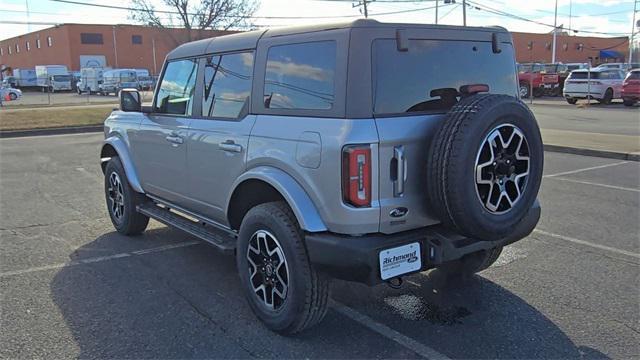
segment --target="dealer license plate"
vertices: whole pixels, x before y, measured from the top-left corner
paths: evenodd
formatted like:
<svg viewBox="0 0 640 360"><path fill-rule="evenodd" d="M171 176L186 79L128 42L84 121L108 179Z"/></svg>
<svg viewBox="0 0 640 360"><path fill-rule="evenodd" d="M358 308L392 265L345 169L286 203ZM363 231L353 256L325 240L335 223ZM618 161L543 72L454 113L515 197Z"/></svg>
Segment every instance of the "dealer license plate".
<svg viewBox="0 0 640 360"><path fill-rule="evenodd" d="M420 243L416 242L410 244L383 250L379 253L380 273L381 279L385 280L407 273L417 271L421 269Z"/></svg>

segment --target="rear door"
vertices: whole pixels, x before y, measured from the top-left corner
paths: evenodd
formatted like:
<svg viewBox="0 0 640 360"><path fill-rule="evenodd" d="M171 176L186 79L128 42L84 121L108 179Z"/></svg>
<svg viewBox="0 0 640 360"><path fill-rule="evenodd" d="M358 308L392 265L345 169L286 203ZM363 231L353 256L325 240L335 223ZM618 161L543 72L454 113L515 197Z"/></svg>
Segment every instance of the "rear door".
<svg viewBox="0 0 640 360"><path fill-rule="evenodd" d="M225 203L232 189L233 182L241 175L245 168L249 136L255 120L255 115L248 115L252 82L254 55L253 50L208 56L199 60L204 73L202 83L203 92L201 102L202 116L192 120L188 137L188 170L187 174L189 185L187 190L189 208L217 222L226 223Z"/></svg>
<svg viewBox="0 0 640 360"><path fill-rule="evenodd" d="M188 128L194 112L198 111L199 104L194 103L195 88L197 72L197 59L183 59L169 62L166 66L156 95L152 113L147 115L142 122L139 129L131 139L134 159L145 192L149 193L172 203L184 206L185 202L184 195L188 187L186 176L187 171L186 162L186 140L188 133Z"/></svg>
<svg viewBox="0 0 640 360"><path fill-rule="evenodd" d="M432 185L427 183L427 158L431 141L438 126L451 108L460 99L459 88L466 84L488 84L491 93L517 96L517 81L513 47L506 35L499 54L492 51L491 33L480 33L474 38L465 33L464 38L469 40L446 39L446 34L441 40L433 39L428 32L414 34L410 33L403 50L395 38L375 39L372 45L372 62L374 113L379 135L379 196L381 208L380 232L389 233L416 228L438 222L430 212L427 200L427 188Z"/></svg>

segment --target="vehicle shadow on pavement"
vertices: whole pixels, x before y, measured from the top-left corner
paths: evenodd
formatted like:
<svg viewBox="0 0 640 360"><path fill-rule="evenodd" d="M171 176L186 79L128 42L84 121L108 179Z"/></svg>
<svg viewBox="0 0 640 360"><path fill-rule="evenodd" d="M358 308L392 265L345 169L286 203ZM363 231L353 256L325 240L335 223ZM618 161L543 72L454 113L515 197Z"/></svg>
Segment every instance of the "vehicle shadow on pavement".
<svg viewBox="0 0 640 360"><path fill-rule="evenodd" d="M488 358L509 359L556 358L608 358L605 354L591 348L574 344L563 331L540 311L509 290L479 275L468 277L449 277L439 270L432 271L410 276L400 289L394 289L387 286L370 287L342 282L335 283L332 290L335 299L406 335L435 350L452 358L479 359Z"/></svg>
<svg viewBox="0 0 640 360"><path fill-rule="evenodd" d="M297 336L284 337L267 330L250 311L240 287L234 257L221 253L204 243L137 255L118 256L105 261L91 261L99 257L125 253L132 254L137 250L190 242L195 239L177 230L161 228L146 231L142 236L129 238L114 232L105 234L75 251L70 260L87 263L61 268L49 285L52 297L77 345L79 358L357 358L420 358L414 352L345 318L331 309L321 324Z"/></svg>
<svg viewBox="0 0 640 360"><path fill-rule="evenodd" d="M195 239L179 231L162 227L147 231L143 236L130 238L112 232L101 236L75 251L70 259L87 263L61 268L50 284L52 297L76 342L80 358L359 358L418 358L418 354L331 309L322 323L297 336L284 337L268 331L249 310L239 285L234 257L219 253L204 243L133 255L136 250L188 243ZM333 298L359 312L451 358L605 358L603 354L593 349L577 346L551 321L531 305L505 288L480 276L465 279L445 279L438 270L409 277L410 283L397 290L384 286L371 287L339 281L332 283ZM103 261L92 261L102 256L111 257Z"/></svg>

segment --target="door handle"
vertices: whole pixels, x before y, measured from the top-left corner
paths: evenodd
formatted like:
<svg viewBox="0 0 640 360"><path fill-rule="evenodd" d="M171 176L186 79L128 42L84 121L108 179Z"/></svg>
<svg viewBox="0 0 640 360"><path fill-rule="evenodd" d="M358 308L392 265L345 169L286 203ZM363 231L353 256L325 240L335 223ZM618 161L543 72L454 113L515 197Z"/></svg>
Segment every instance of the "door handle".
<svg viewBox="0 0 640 360"><path fill-rule="evenodd" d="M239 144L234 143L232 140L225 140L227 141L218 144L218 148L221 150L229 152L234 152L238 153L242 151L242 146Z"/></svg>
<svg viewBox="0 0 640 360"><path fill-rule="evenodd" d="M393 183L393 187L394 197L401 197L404 192L405 184L407 177L407 165L405 156L404 151L404 146L400 145L394 147L394 157L396 165L396 172L397 176Z"/></svg>
<svg viewBox="0 0 640 360"><path fill-rule="evenodd" d="M183 138L179 136L175 135L169 135L164 138L175 146L182 144L183 144Z"/></svg>

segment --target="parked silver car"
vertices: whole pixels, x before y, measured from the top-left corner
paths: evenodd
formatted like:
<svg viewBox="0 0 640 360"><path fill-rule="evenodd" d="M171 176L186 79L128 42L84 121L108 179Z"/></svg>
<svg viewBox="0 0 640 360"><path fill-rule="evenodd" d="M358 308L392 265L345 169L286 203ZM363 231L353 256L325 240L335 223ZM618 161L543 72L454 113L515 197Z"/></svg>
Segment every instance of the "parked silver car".
<svg viewBox="0 0 640 360"><path fill-rule="evenodd" d="M512 38L505 29L379 23L369 19L349 23L263 30L201 40L180 46L167 56L151 107L141 106L138 90L120 91L120 111L114 111L105 122L105 140L100 154L105 178L105 197L113 226L124 235L141 234L150 217L185 231L235 255L242 288L255 315L271 329L289 335L319 322L327 311L329 277L375 285L384 282L399 286L404 276L436 267L450 274L471 274L489 267L498 258L504 246L524 238L533 230L541 214L537 198L543 166L542 142L535 117L519 99Z"/></svg>

